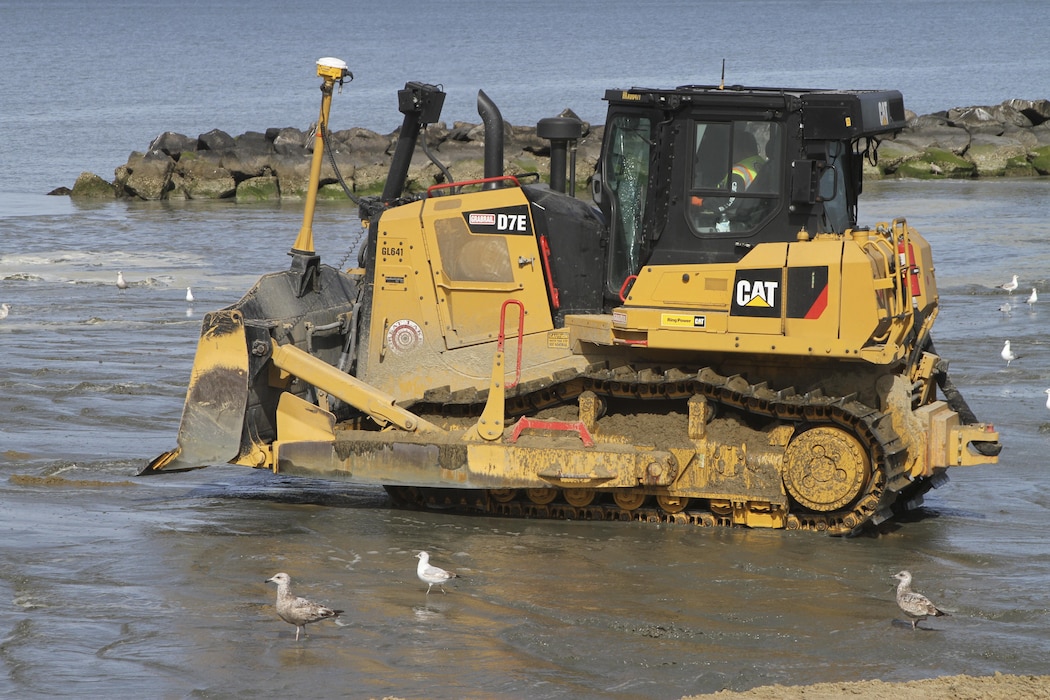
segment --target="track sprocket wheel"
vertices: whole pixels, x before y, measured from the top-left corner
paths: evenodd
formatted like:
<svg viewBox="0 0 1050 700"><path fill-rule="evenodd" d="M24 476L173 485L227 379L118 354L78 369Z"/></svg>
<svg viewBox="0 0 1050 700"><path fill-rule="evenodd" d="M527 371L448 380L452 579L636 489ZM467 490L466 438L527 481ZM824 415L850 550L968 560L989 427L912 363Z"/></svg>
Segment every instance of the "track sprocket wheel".
<svg viewBox="0 0 1050 700"><path fill-rule="evenodd" d="M867 454L859 440L840 428L829 426L819 426L806 431L795 437L787 446L784 456L784 482L789 493L803 507L819 512L829 512L844 507L859 496L871 476L871 465Z"/></svg>

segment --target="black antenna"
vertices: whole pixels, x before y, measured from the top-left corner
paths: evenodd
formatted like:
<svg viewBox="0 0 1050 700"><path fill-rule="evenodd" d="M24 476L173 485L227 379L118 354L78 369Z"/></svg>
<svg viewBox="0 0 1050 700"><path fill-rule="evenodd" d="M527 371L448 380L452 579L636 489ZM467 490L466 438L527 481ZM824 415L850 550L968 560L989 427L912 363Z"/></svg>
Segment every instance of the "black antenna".
<svg viewBox="0 0 1050 700"><path fill-rule="evenodd" d="M725 77L725 59L723 58L722 62L722 66L721 79L719 88L720 90L724 89Z"/></svg>

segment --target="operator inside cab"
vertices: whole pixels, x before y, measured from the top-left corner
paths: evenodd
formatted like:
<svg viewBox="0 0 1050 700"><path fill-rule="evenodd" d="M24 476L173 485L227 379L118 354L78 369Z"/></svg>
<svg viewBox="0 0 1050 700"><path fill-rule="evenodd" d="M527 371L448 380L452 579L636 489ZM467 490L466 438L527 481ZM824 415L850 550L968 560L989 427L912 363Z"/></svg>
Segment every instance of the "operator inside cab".
<svg viewBox="0 0 1050 700"><path fill-rule="evenodd" d="M779 124L753 121L737 121L729 123L696 123L696 151L690 195L690 222L694 231L701 234L744 233L755 229L776 208L780 174L774 164L780 149Z"/></svg>

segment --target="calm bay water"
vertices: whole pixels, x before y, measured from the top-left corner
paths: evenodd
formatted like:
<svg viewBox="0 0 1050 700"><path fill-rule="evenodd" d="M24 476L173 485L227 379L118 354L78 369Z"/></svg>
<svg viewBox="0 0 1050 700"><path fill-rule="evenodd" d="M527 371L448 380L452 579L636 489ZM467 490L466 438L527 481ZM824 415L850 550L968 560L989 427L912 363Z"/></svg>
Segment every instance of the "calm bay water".
<svg viewBox="0 0 1050 700"><path fill-rule="evenodd" d="M900 680L958 673L1045 673L1050 646L1050 546L1043 535L1050 505L1046 452L1050 423L1044 390L1050 383L1049 307L1026 308L1018 290L1010 317L996 311L1007 297L997 286L1015 274L1050 301L1049 181L868 183L860 217L866 224L905 215L933 244L943 308L934 336L977 415L998 425L1006 447L999 466L951 470L952 482L929 495L923 517L877 539L831 539L807 534L476 518L391 511L381 491L284 479L234 466L148 479L132 477L145 461L173 446L202 314L237 300L261 273L283 268L301 221L301 205L77 203L40 194L88 169L105 175L162 131L243 130L310 123L318 101L312 61L325 54L344 57L358 76L333 106L333 122L390 131L398 122L393 95L407 78L443 83L450 92L445 118L478 121L470 103L478 87L492 95L511 123L527 123L569 107L598 121L604 87L716 81L723 54L734 82L901 88L914 111L1043 95L1047 56L1022 49L1027 32L1047 33L1038 3L879 3L877 13L847 2L647 3L452 3L424 13L396 0L383 6L325 3L307 12L262 2L250 12L233 3L144 3L0 2L0 50L6 58L0 128L11 136L0 158L0 300L13 305L0 333L0 693L13 697L249 697L288 694L323 697L671 698L726 688L866 678ZM303 643L275 616L269 575L289 571L296 592L347 610L346 626L311 626ZM952 613L918 634L894 625L893 572L910 567L920 588ZM322 202L313 228L321 259L335 265L353 249L360 229L353 206ZM447 594L426 596L413 571L419 548L463 577ZM752 47L734 61L729 49L768 26L806 38L777 40L773 59ZM861 52L851 42L813 43L814 27L839 40L849 31L884 37L887 51ZM995 64L963 56L966 22L985 30ZM689 18L662 36L650 18L663 11ZM1006 369L997 352L1008 337L1022 358ZM746 5L749 31L726 18ZM117 269L133 284L125 293L113 287Z"/></svg>
<svg viewBox="0 0 1050 700"><path fill-rule="evenodd" d="M144 150L158 134L170 130L193 136L218 128L234 134L287 126L306 128L316 118L318 87L314 61L329 54L345 60L356 77L333 105L332 128L361 126L387 134L401 124L395 93L408 79L440 84L447 89L444 120L480 123L475 104L478 89L484 89L512 124L530 124L570 107L586 120L603 121L605 89L635 86L664 87L691 83L718 84L724 58L727 84L902 90L907 107L920 114L974 104L995 104L1009 98L1049 98L1050 53L1043 50L1050 28L1050 13L1036 0L953 0L858 2L851 0L603 0L518 2L459 0L424 6L410 0L382 2L318 0L307 11L280 1L186 0L161 4L144 0L0 0L0 130L5 136L0 162L0 192L44 192L72 184L84 169L109 178L132 150Z"/></svg>

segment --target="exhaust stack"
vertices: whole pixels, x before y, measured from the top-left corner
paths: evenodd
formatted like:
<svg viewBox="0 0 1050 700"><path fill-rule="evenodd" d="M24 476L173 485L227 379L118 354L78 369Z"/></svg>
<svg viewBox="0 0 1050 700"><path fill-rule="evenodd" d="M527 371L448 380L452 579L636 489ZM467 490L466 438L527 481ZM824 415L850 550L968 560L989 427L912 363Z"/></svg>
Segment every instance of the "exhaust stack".
<svg viewBox="0 0 1050 700"><path fill-rule="evenodd" d="M477 103L478 112L482 119L484 127L485 142L484 159L484 178L490 178L501 177L504 173L503 168L504 146L504 121L498 108L492 100L483 91L479 89ZM495 189L500 183L492 182L485 185L485 189Z"/></svg>

